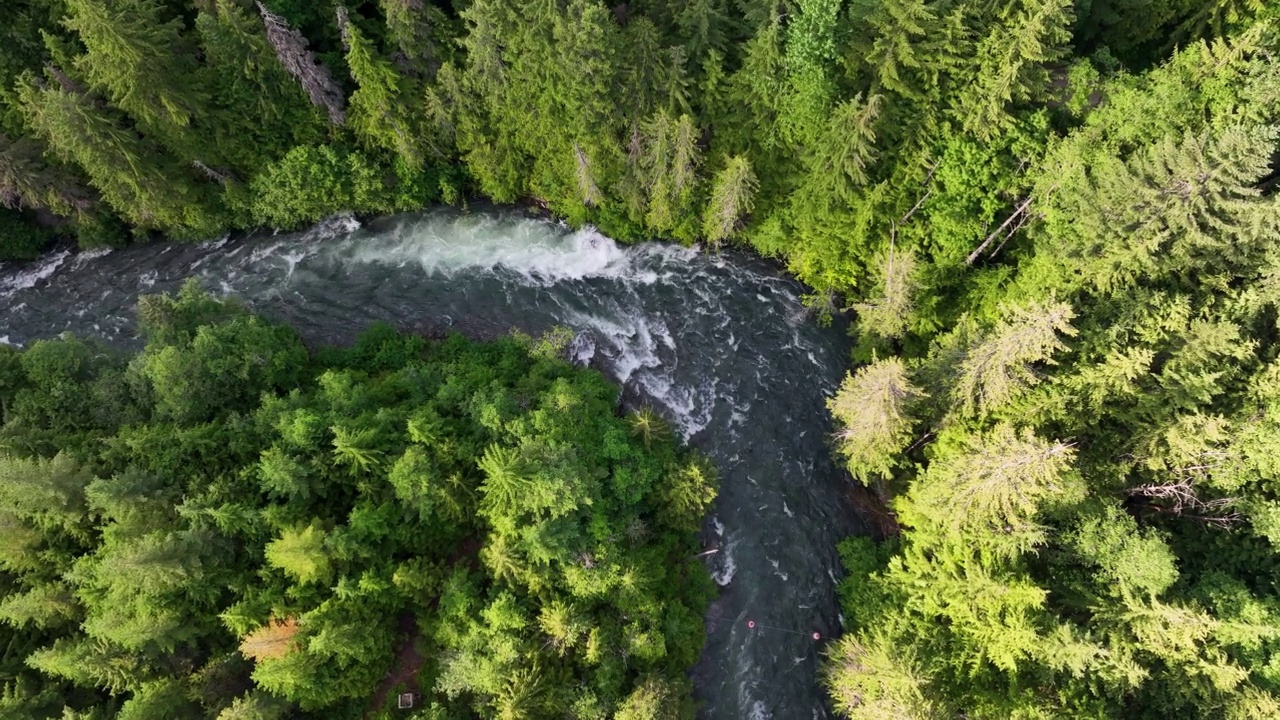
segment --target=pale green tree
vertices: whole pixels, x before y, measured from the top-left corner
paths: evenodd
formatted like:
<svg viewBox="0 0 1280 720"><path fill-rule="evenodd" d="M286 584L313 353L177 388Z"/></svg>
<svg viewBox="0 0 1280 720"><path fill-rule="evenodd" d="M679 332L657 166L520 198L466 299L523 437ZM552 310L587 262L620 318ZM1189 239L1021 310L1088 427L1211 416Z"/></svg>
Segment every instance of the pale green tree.
<svg viewBox="0 0 1280 720"><path fill-rule="evenodd" d="M1076 314L1069 304L1061 302L1033 302L1023 306L1015 306L1008 309L1004 318L963 352L953 393L957 410L966 415L987 414L1007 404L1041 380L1034 367L1036 363L1052 364L1053 353L1067 348L1058 335L1074 336L1076 332L1070 323Z"/></svg>
<svg viewBox="0 0 1280 720"><path fill-rule="evenodd" d="M736 233L743 219L752 209L759 184L747 158L742 156L735 156L728 159L724 168L717 173L712 182L711 195L704 213L703 234L712 245L718 246Z"/></svg>
<svg viewBox="0 0 1280 720"><path fill-rule="evenodd" d="M855 478L864 483L889 478L898 462L898 457L911 438L913 419L910 412L911 401L924 395L911 382L909 371L902 359L894 357L873 362L848 375L835 396L828 400L828 409L840 426L836 436L839 449L846 458L849 469Z"/></svg>
<svg viewBox="0 0 1280 720"><path fill-rule="evenodd" d="M265 558L270 565L283 571L296 581L303 584L328 582L333 570L329 552L325 546L326 532L315 523L302 527L285 529L278 538L268 543L265 549Z"/></svg>

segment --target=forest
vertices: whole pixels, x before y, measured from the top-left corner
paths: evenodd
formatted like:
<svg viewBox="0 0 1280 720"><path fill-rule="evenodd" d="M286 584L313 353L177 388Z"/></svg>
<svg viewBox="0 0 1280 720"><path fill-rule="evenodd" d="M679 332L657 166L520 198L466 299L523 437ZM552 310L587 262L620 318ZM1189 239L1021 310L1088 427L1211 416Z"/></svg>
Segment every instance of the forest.
<svg viewBox="0 0 1280 720"><path fill-rule="evenodd" d="M308 351L292 329L267 322L232 302L214 300L191 284L176 296L147 296L138 307L147 347L131 357L70 336L0 353L0 570L1 716L8 718L248 719L406 717L434 720L476 717L674 718L691 716L690 684L684 673L703 645L703 615L712 583L697 554L696 530L715 493L715 471L702 459L677 448L668 429L648 410L618 415L618 389L599 374L561 361L564 334L473 343L456 334L433 342L375 325L349 348ZM413 715L396 710L400 692L418 693Z"/></svg>
<svg viewBox="0 0 1280 720"><path fill-rule="evenodd" d="M1259 0L647 0L611 5L595 0L8 0L0 15L0 258L29 258L58 241L92 249L157 238L202 241L239 228L295 228L335 213L381 214L479 199L531 205L625 241L660 238L707 248L739 246L776 260L807 286L814 316L852 319L851 371L828 407L838 429L830 444L879 510L882 533L842 544L845 634L828 648L824 676L834 710L849 718L1280 718L1280 269L1280 4ZM133 360L69 338L1 356L4 544L5 702L28 713L137 717L175 716L260 717L295 711L358 715L406 636L431 644L427 717L678 717L691 711L685 670L697 655L706 581L690 542L712 495L712 468L672 446L652 413L616 418L613 388L553 360L555 343L427 344L379 328L350 350L308 352L290 332L190 292L140 306L149 347ZM615 438L586 457L563 455L564 444L585 436ZM617 664L621 620L643 628ZM404 626L373 623L366 613L407 618Z"/></svg>

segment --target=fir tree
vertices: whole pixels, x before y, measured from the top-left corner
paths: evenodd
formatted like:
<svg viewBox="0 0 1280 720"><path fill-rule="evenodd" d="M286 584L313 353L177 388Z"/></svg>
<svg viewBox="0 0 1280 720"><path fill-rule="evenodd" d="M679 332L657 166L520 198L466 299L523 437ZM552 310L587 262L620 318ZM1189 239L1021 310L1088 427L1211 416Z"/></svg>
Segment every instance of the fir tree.
<svg viewBox="0 0 1280 720"><path fill-rule="evenodd" d="M1057 335L1075 335L1070 322L1075 314L1070 305L1063 303L1042 304L1035 303L1025 307L1010 308L1007 317L964 352L954 392L958 409L965 414L987 414L999 408L1040 380L1031 365L1040 362L1052 363L1052 353L1066 348Z"/></svg>
<svg viewBox="0 0 1280 720"><path fill-rule="evenodd" d="M196 79L194 58L184 45L181 20L163 20L164 11L158 0L68 0L66 26L77 33L88 52L75 62L93 87L102 90L116 106L138 120L145 128L153 129L172 142L178 140L195 115L200 114L206 99L202 90L192 82Z"/></svg>
<svg viewBox="0 0 1280 720"><path fill-rule="evenodd" d="M828 400L828 409L842 426L836 435L840 451L846 456L850 472L861 482L868 483L875 479L886 479L891 476L896 456L910 439L913 422L909 410L910 402L922 393L912 385L905 365L898 357L877 361L848 375L834 398Z"/></svg>
<svg viewBox="0 0 1280 720"><path fill-rule="evenodd" d="M711 195L704 215L703 234L713 245L718 246L737 232L742 220L752 209L758 184L749 162L745 157L737 156L728 159L726 165L715 177L711 186Z"/></svg>

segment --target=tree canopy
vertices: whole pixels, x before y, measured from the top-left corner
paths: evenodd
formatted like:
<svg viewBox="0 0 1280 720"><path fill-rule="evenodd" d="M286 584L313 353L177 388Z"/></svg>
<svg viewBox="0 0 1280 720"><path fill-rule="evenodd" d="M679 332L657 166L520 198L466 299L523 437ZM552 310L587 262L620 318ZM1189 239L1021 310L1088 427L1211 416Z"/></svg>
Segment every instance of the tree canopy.
<svg viewBox="0 0 1280 720"><path fill-rule="evenodd" d="M148 346L131 359L69 336L1 355L0 526L1 715L28 718L359 718L395 709L393 690L419 692L417 717L693 717L687 670L703 646L702 614L713 586L697 555L695 532L716 490L708 463L678 448L650 412L620 418L617 389L594 371L575 368L556 356L555 346L507 338L481 345L457 336L430 342L375 325L349 348L306 351L295 333L187 286L178 296L145 298L140 312Z"/></svg>

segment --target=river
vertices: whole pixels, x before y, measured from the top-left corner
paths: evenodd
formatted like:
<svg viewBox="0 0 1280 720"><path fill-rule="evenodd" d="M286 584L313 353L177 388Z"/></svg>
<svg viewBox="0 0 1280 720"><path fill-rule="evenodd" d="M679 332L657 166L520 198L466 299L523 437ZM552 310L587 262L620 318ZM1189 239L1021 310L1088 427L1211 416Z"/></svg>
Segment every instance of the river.
<svg viewBox="0 0 1280 720"><path fill-rule="evenodd" d="M138 346L132 312L139 294L175 290L190 276L215 293L235 295L266 317L292 324L310 342L342 343L377 319L411 331L438 333L450 327L481 338L517 328L536 333L560 324L580 333L571 348L575 360L593 365L623 385L626 403L651 405L720 467L723 487L705 529L709 568L722 591L707 614L708 642L693 675L703 717L712 720L829 718L818 677L821 652L839 629L836 543L848 534L866 532L846 494L847 482L831 459L826 442L831 430L823 404L839 382L848 346L843 327L823 327L809 317L800 299L803 288L758 259L731 252L715 255L659 242L622 246L590 229L577 230L512 211L436 212L382 218L363 225L350 218L336 218L294 235L262 233L197 245L155 244L105 252L52 253L33 263L0 266L0 341L21 345L66 331L123 347Z"/></svg>

